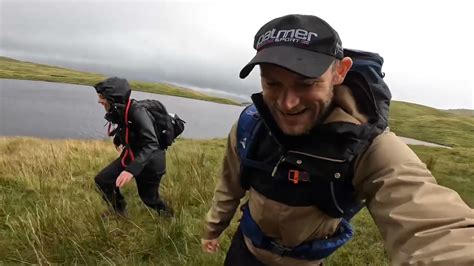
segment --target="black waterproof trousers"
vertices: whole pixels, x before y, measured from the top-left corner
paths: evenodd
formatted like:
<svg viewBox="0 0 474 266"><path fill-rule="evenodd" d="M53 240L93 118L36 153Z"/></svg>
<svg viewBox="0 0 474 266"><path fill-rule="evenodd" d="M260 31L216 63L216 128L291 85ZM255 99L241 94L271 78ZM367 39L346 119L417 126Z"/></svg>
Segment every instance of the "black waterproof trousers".
<svg viewBox="0 0 474 266"><path fill-rule="evenodd" d="M257 259L249 250L245 242L243 235L239 226L237 230L232 239L231 245L227 253L224 263L225 266L263 266L264 264L257 260Z"/></svg>
<svg viewBox="0 0 474 266"><path fill-rule="evenodd" d="M138 176L134 177L137 185L138 193L142 201L148 206L156 211L165 210L167 207L163 201L159 198L159 187L161 179L165 172L165 162L162 155L155 153L148 164L144 168L142 172ZM95 182L105 201L116 211L120 212L125 210L126 206L126 202L120 191L116 186L116 180L119 175L125 168L121 165L120 158L118 158L111 163L97 174L95 178Z"/></svg>

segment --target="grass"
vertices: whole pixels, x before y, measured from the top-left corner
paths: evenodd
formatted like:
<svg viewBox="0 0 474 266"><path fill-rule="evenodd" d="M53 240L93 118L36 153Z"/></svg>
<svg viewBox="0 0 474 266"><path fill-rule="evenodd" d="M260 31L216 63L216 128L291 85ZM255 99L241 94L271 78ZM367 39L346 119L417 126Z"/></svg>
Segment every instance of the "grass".
<svg viewBox="0 0 474 266"><path fill-rule="evenodd" d="M208 210L225 146L225 140L180 140L172 146L167 154L168 170L161 188L161 195L170 202L177 214L172 218L162 218L146 208L140 201L134 185L130 183L123 191L128 201L131 220L111 219L101 219L100 214L105 208L93 185L93 176L117 155L111 144L106 141L50 140L14 137L0 139L0 264L22 263L33 264L63 263L68 264L124 264L197 265L221 265L232 234L236 226L236 219L221 238L221 250L214 256L202 253L200 249L200 235L203 217ZM474 150L470 148L441 149L437 148L415 147L416 151L429 166L440 183L458 191L470 206L474 206L474 171L472 165ZM365 210L354 219L356 237L327 260L326 265L389 265L379 233L368 213Z"/></svg>
<svg viewBox="0 0 474 266"><path fill-rule="evenodd" d="M212 196L212 189L224 147L224 140L196 141L179 141L168 153L168 171L161 191L163 196L168 199L177 213L175 218L162 218L146 208L139 200L135 187L131 184L127 186L124 193L129 201L130 221L113 219L102 220L99 215L105 208L94 188L93 178L96 173L117 155L109 143L102 141L77 141L67 140L57 141L26 138L1 138L0 146L0 264L21 263L45 264L49 263L84 264L117 264L158 263L162 265L211 265L223 259L223 253L213 256L205 256L199 249L201 222ZM228 244L228 238L224 237L223 244Z"/></svg>
<svg viewBox="0 0 474 266"><path fill-rule="evenodd" d="M47 65L21 61L5 57L0 56L0 78L9 79L32 80L55 82L91 86L96 83L105 79L106 76L98 74L74 70L70 69ZM145 82L131 80L130 84L133 90L168 95L195 99L233 105L241 105L233 100L211 96L185 88L163 83Z"/></svg>
<svg viewBox="0 0 474 266"><path fill-rule="evenodd" d="M470 116L474 116L474 110L470 109L449 109L446 111L457 114L461 114Z"/></svg>
<svg viewBox="0 0 474 266"><path fill-rule="evenodd" d="M454 147L474 147L474 117L466 115L452 113L416 104L393 101L391 105L389 124L392 130L398 135Z"/></svg>

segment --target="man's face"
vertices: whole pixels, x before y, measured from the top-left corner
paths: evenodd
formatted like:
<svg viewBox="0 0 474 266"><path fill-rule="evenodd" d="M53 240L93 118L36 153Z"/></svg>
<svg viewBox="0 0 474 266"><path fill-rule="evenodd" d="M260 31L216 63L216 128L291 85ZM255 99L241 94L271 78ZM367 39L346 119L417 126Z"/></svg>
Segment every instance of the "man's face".
<svg viewBox="0 0 474 266"><path fill-rule="evenodd" d="M261 81L263 93L263 98L279 128L287 135L300 135L309 132L310 129L319 122L327 110L333 98L333 88L335 84L335 73L332 66L319 78L309 78L275 65L269 64L261 64Z"/></svg>
<svg viewBox="0 0 474 266"><path fill-rule="evenodd" d="M98 103L102 105L104 108L106 112L110 110L110 104L105 97L104 97L100 94L98 94Z"/></svg>

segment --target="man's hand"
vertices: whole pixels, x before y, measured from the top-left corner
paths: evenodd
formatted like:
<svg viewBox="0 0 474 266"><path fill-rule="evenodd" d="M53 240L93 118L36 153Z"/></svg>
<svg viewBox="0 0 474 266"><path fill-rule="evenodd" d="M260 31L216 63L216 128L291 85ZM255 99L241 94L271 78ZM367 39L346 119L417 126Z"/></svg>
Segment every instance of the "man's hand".
<svg viewBox="0 0 474 266"><path fill-rule="evenodd" d="M130 173L126 171L122 171L118 177L116 181L116 187L121 188L130 181L133 177L134 176Z"/></svg>
<svg viewBox="0 0 474 266"><path fill-rule="evenodd" d="M202 250L205 252L213 254L214 253L218 250L219 246L218 239L213 239L209 240L205 239L201 239Z"/></svg>

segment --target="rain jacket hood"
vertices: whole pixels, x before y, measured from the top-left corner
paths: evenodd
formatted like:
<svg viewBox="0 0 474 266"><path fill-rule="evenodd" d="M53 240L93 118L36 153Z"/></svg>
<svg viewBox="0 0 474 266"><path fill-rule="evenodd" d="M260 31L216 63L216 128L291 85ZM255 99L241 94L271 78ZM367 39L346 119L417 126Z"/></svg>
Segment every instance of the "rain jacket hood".
<svg viewBox="0 0 474 266"><path fill-rule="evenodd" d="M97 93L102 95L113 104L119 103L126 104L131 94L131 89L127 80L120 78L116 77L112 77L105 80L94 85Z"/></svg>
<svg viewBox="0 0 474 266"><path fill-rule="evenodd" d="M105 80L94 85L97 93L100 94L108 100L111 105L111 107L106 114L105 117L106 120L112 123L117 124L123 123L123 119L126 105L130 97L131 93L131 89L127 80L120 78L116 77L112 77Z"/></svg>

